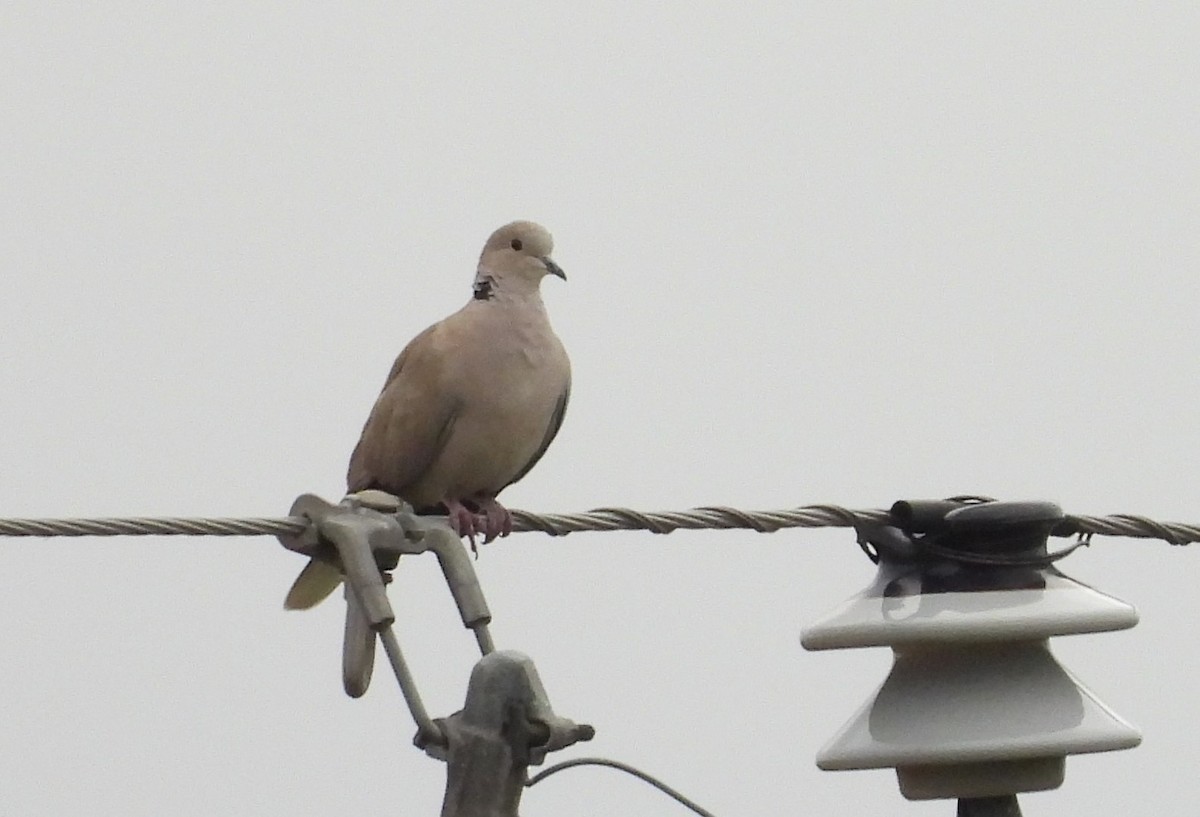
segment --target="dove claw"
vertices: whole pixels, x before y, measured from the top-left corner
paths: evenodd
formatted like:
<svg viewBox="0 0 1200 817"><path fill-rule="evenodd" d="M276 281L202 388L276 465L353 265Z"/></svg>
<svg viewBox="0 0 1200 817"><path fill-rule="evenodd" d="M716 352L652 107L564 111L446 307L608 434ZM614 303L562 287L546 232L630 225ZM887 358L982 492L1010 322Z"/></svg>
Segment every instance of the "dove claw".
<svg viewBox="0 0 1200 817"><path fill-rule="evenodd" d="M484 529L485 536L484 543L488 543L499 537L505 537L511 534L513 529L513 520L511 512L492 497L481 499L479 503L480 510L484 515L485 524Z"/></svg>
<svg viewBox="0 0 1200 817"><path fill-rule="evenodd" d="M467 538L471 551L477 558L478 552L475 537L480 531L477 516L460 501L448 499L443 501L448 513L448 523L458 536ZM490 540L485 538L485 543Z"/></svg>

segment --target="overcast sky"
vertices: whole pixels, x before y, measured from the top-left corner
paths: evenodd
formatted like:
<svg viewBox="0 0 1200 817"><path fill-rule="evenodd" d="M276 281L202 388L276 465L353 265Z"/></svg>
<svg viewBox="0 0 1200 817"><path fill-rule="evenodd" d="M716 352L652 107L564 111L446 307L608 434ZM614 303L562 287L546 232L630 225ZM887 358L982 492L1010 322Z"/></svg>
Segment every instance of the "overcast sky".
<svg viewBox="0 0 1200 817"><path fill-rule="evenodd" d="M403 3L0 3L0 516L142 515L283 515L300 492L340 498L346 460L393 357L414 334L466 301L480 245L494 227L520 217L547 224L570 282L545 281L545 301L574 364L574 394L563 431L542 464L503 497L512 507L564 511L619 504L649 510L718 504L770 509L819 502L878 508L898 499L973 493L1057 501L1068 511L1200 521L1195 480L1200 231L1200 10L1192 3L609 3L442 4L413 12ZM270 539L0 540L1 811L14 815L436 815L445 769L410 746L413 724L382 666L366 699L351 701L340 692L341 599L307 613L284 613L281 599L303 561ZM722 817L788 814L952 815L954 804L902 801L891 771L820 773L813 756L888 673L888 650L804 653L798 633L874 576L848 532L521 535L486 548L477 566L495 618L497 644L532 654L558 713L597 726L595 742L559 755L601 754L644 767ZM1145 734L1138 750L1070 758L1063 788L1021 798L1026 815L1143 813L1192 816L1198 797L1194 551L1151 541L1099 539L1062 570L1139 607L1137 629L1054 641L1061 662ZM403 563L393 588L401 639L434 716L460 708L474 653L430 557ZM524 796L524 816L684 814L650 788L607 769L557 775Z"/></svg>

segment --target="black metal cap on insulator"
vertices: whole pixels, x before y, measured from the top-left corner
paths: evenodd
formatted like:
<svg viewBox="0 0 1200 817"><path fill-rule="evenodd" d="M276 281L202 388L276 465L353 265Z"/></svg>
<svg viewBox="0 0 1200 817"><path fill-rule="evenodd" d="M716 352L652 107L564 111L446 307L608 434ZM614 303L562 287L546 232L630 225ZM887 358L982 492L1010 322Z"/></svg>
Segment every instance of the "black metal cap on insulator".
<svg viewBox="0 0 1200 817"><path fill-rule="evenodd" d="M1041 501L997 501L966 504L942 500L936 501L897 501L889 511L896 526L911 536L932 536L939 545L964 552L983 554L1015 554L1045 551L1048 537L1052 530L1066 518L1061 508L1054 503Z"/></svg>
<svg viewBox="0 0 1200 817"><path fill-rule="evenodd" d="M947 514L946 523L955 547L977 553L1005 553L1009 554L1046 552L1048 538L1053 528L1066 517L1058 505L1047 502L995 502L962 507Z"/></svg>

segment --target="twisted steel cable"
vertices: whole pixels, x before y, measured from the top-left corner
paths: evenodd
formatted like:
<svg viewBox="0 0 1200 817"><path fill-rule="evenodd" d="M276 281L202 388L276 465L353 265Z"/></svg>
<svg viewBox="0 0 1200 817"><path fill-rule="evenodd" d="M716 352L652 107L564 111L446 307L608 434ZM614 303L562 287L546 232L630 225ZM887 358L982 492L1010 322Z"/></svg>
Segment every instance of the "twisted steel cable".
<svg viewBox="0 0 1200 817"><path fill-rule="evenodd" d="M853 510L830 504L817 504L782 510L750 511L718 506L702 507L680 511L644 512L619 507L601 508L585 512L541 514L522 510L512 510L515 532L541 532L556 536L588 531L644 530L663 535L677 530L738 529L767 533L789 528L854 527L889 523L889 511L879 509ZM241 536L297 534L309 525L304 517L220 518L127 518L43 519L0 519L0 536L19 537L183 535L188 536ZM1053 531L1056 536L1097 535L1160 539L1177 546L1200 541L1200 524L1163 523L1130 513L1105 516L1068 515Z"/></svg>
<svg viewBox="0 0 1200 817"><path fill-rule="evenodd" d="M21 537L139 536L154 535L219 536L242 536L296 534L308 527L308 520L301 517L267 518L175 518L126 517L122 518L37 519L0 519L0 536Z"/></svg>

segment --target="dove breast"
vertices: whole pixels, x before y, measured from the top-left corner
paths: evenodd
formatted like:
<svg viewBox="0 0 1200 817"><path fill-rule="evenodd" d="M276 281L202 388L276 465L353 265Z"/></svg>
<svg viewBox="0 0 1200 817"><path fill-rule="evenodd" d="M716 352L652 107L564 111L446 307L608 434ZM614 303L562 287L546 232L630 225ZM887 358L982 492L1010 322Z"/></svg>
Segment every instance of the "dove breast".
<svg viewBox="0 0 1200 817"><path fill-rule="evenodd" d="M465 327L457 340L458 347L447 356L444 386L458 408L444 447L426 473L413 487L414 504L440 501L444 497L469 497L481 494L494 495L525 473L542 453L561 420L570 385L570 366L565 350L550 326L543 309L501 309L488 302L472 302L446 322L446 330L452 330L461 322ZM487 313L476 318L471 311Z"/></svg>
<svg viewBox="0 0 1200 817"><path fill-rule="evenodd" d="M447 497L458 499L495 494L525 474L542 454L560 424L570 388L570 366L566 352L551 327L540 297L515 300L474 300L415 339L401 355L368 420L361 443L351 460L350 489L377 487L398 495L417 507L434 506Z"/></svg>

